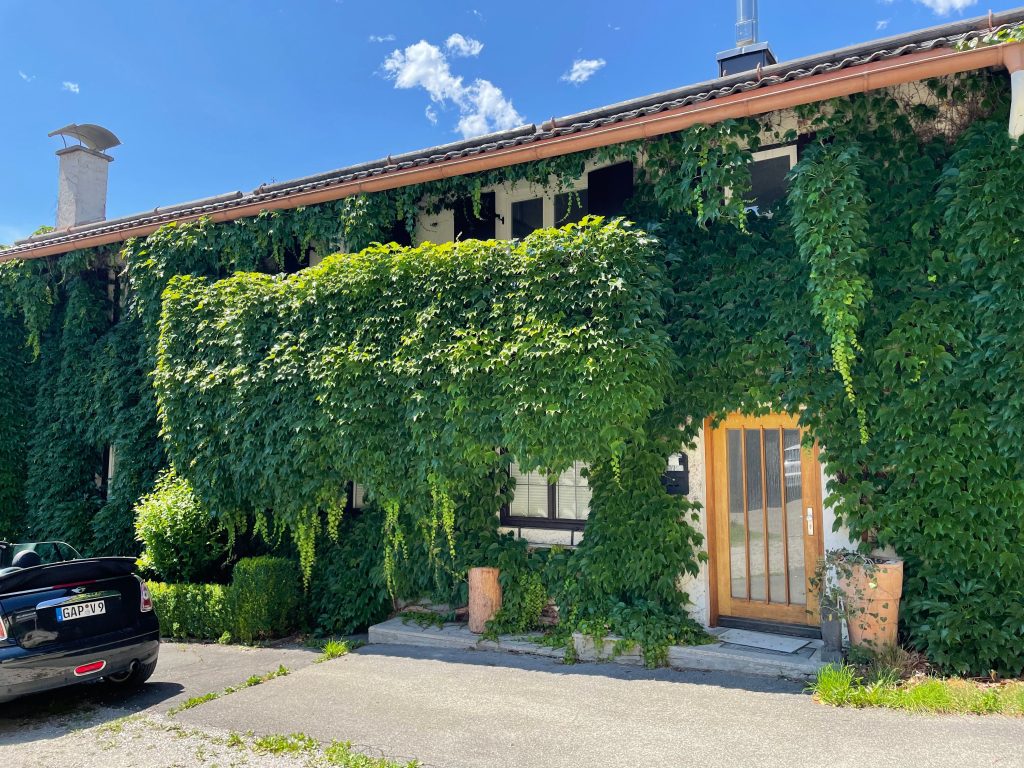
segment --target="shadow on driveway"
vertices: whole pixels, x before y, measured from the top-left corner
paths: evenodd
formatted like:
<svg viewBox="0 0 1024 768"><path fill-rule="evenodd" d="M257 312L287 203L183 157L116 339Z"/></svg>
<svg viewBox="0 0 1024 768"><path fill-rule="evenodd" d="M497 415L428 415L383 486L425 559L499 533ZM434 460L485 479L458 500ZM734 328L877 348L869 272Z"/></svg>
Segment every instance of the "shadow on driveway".
<svg viewBox="0 0 1024 768"><path fill-rule="evenodd" d="M169 709L189 698L223 690L227 687L240 685L252 675L264 675L284 665L291 673L303 668L316 660L319 650L284 641L268 647L251 647L202 643L182 643L165 641L161 645L159 662L153 677L143 687L133 690L120 689L98 682L85 683L25 697L0 705L0 745L25 743L58 737L76 729L100 725L131 715L151 712L163 714Z"/></svg>
<svg viewBox="0 0 1024 768"><path fill-rule="evenodd" d="M383 644L366 646L357 650L357 654L413 659L428 659L449 663L475 666L502 667L560 675L599 677L618 680L645 680L703 685L761 693L786 693L805 696L806 683L787 679L730 673L662 668L650 669L611 662L584 662L566 664L552 658L487 650L441 649L422 647Z"/></svg>
<svg viewBox="0 0 1024 768"><path fill-rule="evenodd" d="M151 682L133 690L118 689L99 681L75 685L53 691L25 697L0 705L0 745L17 746L60 737L73 730L110 723L124 717L142 713L181 693L185 689L179 683Z"/></svg>

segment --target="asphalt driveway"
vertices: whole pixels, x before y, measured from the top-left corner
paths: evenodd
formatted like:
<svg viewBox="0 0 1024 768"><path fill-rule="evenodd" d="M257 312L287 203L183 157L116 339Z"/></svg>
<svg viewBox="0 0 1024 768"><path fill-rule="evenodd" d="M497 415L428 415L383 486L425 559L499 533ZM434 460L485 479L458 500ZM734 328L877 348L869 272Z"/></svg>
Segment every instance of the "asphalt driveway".
<svg viewBox="0 0 1024 768"><path fill-rule="evenodd" d="M369 646L349 656L271 682L266 690L250 689L178 715L182 721L205 727L286 733L300 730L320 740L347 738L373 752L447 768L591 768L598 766L754 766L764 768L898 766L929 767L1024 766L1024 719L916 716L890 711L835 709L818 705L794 683L712 673L651 671L608 664L563 665L548 659L475 651L436 651L398 646Z"/></svg>
<svg viewBox="0 0 1024 768"><path fill-rule="evenodd" d="M163 642L157 669L148 683L139 691L126 695L96 684L81 685L0 704L0 765L15 768L98 766L110 768L132 765L201 765L190 757L185 760L163 760L159 754L136 755L136 763L121 753L116 742L99 736L121 730L121 722L127 719L165 721L169 710L190 698L237 685L253 675L262 675L284 666L292 673L312 664L318 656L318 650L294 644L263 648ZM171 734L175 741L182 741L181 735Z"/></svg>
<svg viewBox="0 0 1024 768"><path fill-rule="evenodd" d="M322 743L348 739L363 752L445 768L644 766L754 766L762 768L897 766L1024 766L1024 719L918 716L888 711L831 709L816 704L796 683L720 674L651 671L608 664L563 665L547 659L478 651L440 651L397 646L371 646L335 660L313 665L317 651L295 647L261 649L165 643L153 683L121 702L99 690L68 692L48 698L37 697L0 710L0 766L303 766L322 765L320 753L269 755L231 745L238 735L305 734ZM283 663L291 673L171 715L167 711L188 698L241 683L250 675L271 672Z"/></svg>

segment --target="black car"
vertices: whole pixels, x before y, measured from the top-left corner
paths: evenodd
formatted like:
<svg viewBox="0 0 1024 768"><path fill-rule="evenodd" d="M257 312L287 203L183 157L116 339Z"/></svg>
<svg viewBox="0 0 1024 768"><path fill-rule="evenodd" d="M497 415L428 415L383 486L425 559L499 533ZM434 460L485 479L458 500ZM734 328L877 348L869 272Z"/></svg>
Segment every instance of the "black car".
<svg viewBox="0 0 1024 768"><path fill-rule="evenodd" d="M159 648L159 628L148 587L134 572L135 559L126 557L83 558L64 542L39 542L24 544L0 543L0 703L28 694L101 678L114 685L129 687L139 685L149 678L156 667Z"/></svg>

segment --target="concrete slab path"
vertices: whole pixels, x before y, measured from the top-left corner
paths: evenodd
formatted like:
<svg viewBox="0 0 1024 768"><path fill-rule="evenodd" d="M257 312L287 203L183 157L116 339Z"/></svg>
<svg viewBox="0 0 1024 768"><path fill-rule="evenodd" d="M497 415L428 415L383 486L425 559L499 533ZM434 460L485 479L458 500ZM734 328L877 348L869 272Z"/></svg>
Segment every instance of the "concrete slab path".
<svg viewBox="0 0 1024 768"><path fill-rule="evenodd" d="M1024 768L1024 720L990 717L919 716L890 711L835 709L817 705L798 683L712 672L653 671L610 664L562 665L555 660L482 651L447 650L375 645L178 714L177 721L210 731L303 732L322 741L346 739L368 752L442 768L549 768L727 766L766 768L897 766L928 768L989 766Z"/></svg>

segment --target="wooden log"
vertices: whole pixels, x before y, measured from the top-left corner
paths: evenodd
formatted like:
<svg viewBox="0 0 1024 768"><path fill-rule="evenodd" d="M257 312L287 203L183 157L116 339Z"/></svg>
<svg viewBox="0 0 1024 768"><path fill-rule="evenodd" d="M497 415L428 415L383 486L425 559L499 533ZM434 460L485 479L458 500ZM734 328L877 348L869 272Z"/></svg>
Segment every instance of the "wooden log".
<svg viewBox="0 0 1024 768"><path fill-rule="evenodd" d="M486 623L497 613L501 606L502 600L502 593L499 578L499 569L491 567L476 567L469 570L468 578L469 586L469 628L471 632L479 634L484 632Z"/></svg>

